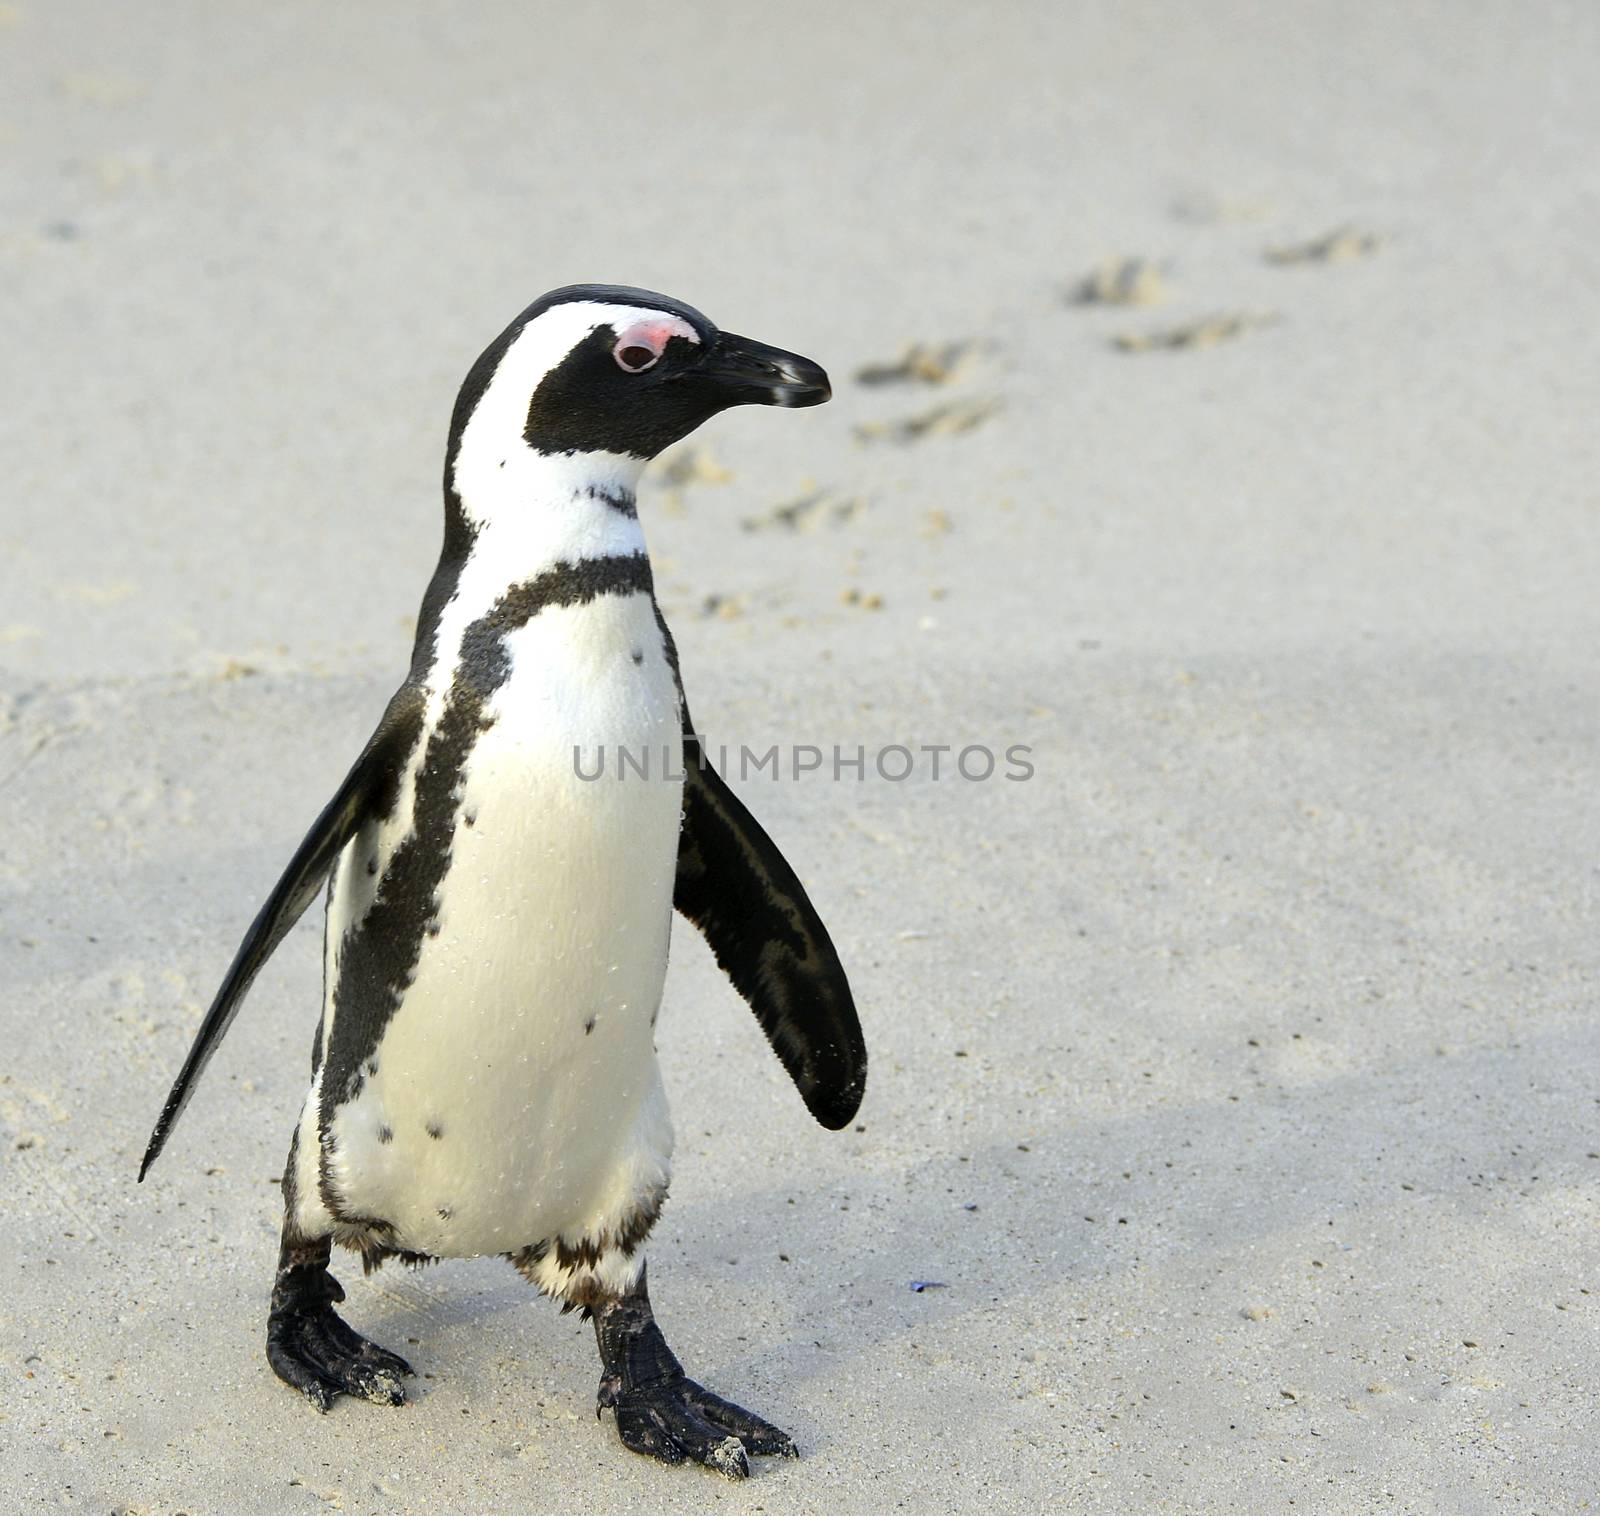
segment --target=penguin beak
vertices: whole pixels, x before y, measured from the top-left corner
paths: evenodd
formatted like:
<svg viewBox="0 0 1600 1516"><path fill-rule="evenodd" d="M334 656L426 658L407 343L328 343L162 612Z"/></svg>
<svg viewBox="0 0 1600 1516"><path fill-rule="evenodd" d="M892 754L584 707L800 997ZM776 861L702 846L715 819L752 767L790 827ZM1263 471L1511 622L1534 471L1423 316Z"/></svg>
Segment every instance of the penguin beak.
<svg viewBox="0 0 1600 1516"><path fill-rule="evenodd" d="M804 357L730 333L720 332L702 363L693 371L698 379L714 386L722 405L761 404L789 407L805 407L820 404L831 398L831 388L824 369Z"/></svg>

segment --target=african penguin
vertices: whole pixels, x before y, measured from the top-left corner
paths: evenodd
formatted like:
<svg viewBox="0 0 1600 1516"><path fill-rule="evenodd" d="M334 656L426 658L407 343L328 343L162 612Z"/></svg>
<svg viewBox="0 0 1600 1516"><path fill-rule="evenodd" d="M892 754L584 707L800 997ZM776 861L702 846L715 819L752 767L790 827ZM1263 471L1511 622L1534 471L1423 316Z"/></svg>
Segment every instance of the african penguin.
<svg viewBox="0 0 1600 1516"><path fill-rule="evenodd" d="M585 285L554 290L521 313L470 368L455 405L444 466L444 549L423 600L410 671L347 777L312 827L240 945L157 1122L139 1173L143 1180L257 972L326 880L325 987L312 1076L284 1173L285 1220L267 1327L267 1357L275 1373L323 1411L339 1393L399 1405L408 1364L357 1335L333 1310L344 1293L328 1268L332 1242L359 1252L368 1270L386 1261L500 1254L541 1290L594 1321L602 1367L599 1406L612 1408L623 1444L666 1462L693 1460L742 1478L751 1454L794 1454L787 1434L689 1380L663 1339L647 1296L643 1246L667 1193L673 1136L653 1039L674 907L696 925L755 1014L814 1117L835 1130L852 1120L863 1095L867 1057L849 986L828 934L791 868L693 742L673 642L656 600L634 493L644 463L719 411L738 404L817 405L831 396L825 372L807 359L719 330L689 305L636 288ZM581 776L574 752L659 751L682 743L682 767L601 783Z"/></svg>

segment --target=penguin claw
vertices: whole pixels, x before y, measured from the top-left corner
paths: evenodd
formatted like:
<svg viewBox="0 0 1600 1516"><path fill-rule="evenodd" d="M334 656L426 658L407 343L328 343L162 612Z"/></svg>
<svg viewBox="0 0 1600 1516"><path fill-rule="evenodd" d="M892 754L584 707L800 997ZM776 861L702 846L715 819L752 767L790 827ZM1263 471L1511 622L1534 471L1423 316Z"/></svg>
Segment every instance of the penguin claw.
<svg viewBox="0 0 1600 1516"><path fill-rule="evenodd" d="M268 1317L267 1358L278 1378L301 1392L317 1412L325 1415L340 1394L394 1407L406 1403L406 1394L401 1379L414 1373L407 1361L359 1336L325 1304L313 1309L277 1309Z"/></svg>

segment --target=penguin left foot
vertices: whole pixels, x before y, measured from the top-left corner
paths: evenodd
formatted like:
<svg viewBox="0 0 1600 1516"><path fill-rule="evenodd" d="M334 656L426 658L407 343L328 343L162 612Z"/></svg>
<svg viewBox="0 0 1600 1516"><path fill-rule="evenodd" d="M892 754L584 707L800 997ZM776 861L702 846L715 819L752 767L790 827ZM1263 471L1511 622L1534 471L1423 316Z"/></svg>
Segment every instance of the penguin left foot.
<svg viewBox="0 0 1600 1516"><path fill-rule="evenodd" d="M750 1475L750 1455L798 1457L792 1438L778 1427L722 1398L687 1377L655 1323L642 1276L631 1293L595 1309L593 1317L604 1370L597 1399L597 1417L604 1408L614 1410L618 1435L627 1448L671 1465L693 1460L737 1481Z"/></svg>
<svg viewBox="0 0 1600 1516"><path fill-rule="evenodd" d="M619 1437L627 1448L668 1464L696 1461L736 1481L750 1474L749 1455L799 1456L791 1438L782 1430L690 1380L678 1366L675 1377L644 1385L625 1386L609 1375L602 1379L596 1409L613 1408Z"/></svg>

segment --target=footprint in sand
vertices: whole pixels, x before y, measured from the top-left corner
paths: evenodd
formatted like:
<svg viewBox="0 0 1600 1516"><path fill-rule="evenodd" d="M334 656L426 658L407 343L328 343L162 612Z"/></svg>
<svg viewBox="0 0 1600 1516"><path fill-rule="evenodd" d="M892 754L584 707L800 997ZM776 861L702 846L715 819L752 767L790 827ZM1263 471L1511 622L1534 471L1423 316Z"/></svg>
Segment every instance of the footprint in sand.
<svg viewBox="0 0 1600 1516"><path fill-rule="evenodd" d="M863 442L889 441L900 444L908 444L932 437L957 435L973 430L987 422L1004 407L997 397L947 401L915 415L889 420L861 423L854 428L856 437Z"/></svg>
<svg viewBox="0 0 1600 1516"><path fill-rule="evenodd" d="M1221 311L1167 327L1138 332L1125 331L1112 336L1112 345L1121 352L1178 351L1214 347L1281 320L1278 312ZM1138 305L1155 303L1165 293L1158 268L1145 260L1127 258L1105 262L1077 286L1073 297L1077 304ZM1267 247L1262 255L1268 263L1280 266L1350 262L1372 256L1383 245L1382 237L1347 224L1307 241ZM1185 219L1202 221L1239 218L1223 214L1220 201L1203 206L1193 200L1174 210Z"/></svg>
<svg viewBox="0 0 1600 1516"><path fill-rule="evenodd" d="M730 481L734 476L732 471L718 463L708 450L702 447L690 446L675 449L665 455L657 467L657 478L668 488L682 488L691 484L722 484Z"/></svg>
<svg viewBox="0 0 1600 1516"><path fill-rule="evenodd" d="M796 533L814 531L822 525L837 527L859 515L866 507L866 500L858 496L842 496L830 490L819 489L761 515L744 518L741 525L746 532L757 532L777 529Z"/></svg>
<svg viewBox="0 0 1600 1516"><path fill-rule="evenodd" d="M1267 263L1282 266L1305 264L1330 264L1356 261L1372 256L1381 248L1384 239L1377 234L1365 232L1350 226L1343 226L1304 243L1281 245L1267 248L1262 255Z"/></svg>
<svg viewBox="0 0 1600 1516"><path fill-rule="evenodd" d="M718 463L707 448L683 445L668 452L652 468L652 477L662 484L661 506L666 515L681 516L686 513L685 492L691 486L725 484L734 478L733 471Z"/></svg>
<svg viewBox="0 0 1600 1516"><path fill-rule="evenodd" d="M942 387L968 378L983 355L992 352L990 344L969 340L941 343L912 343L895 360L866 364L855 371L854 380L867 387L918 386ZM949 399L909 416L860 423L853 429L858 441L908 444L930 437L957 435L979 427L1002 409L1002 402L992 395Z"/></svg>
<svg viewBox="0 0 1600 1516"><path fill-rule="evenodd" d="M870 388L902 384L944 385L961 377L971 366L979 351L978 344L970 341L957 341L941 344L912 343L893 361L866 364L855 370L855 381Z"/></svg>
<svg viewBox="0 0 1600 1516"><path fill-rule="evenodd" d="M748 611L750 601L746 595L714 592L705 595L700 602L699 615L705 619L733 620L742 618Z"/></svg>
<svg viewBox="0 0 1600 1516"><path fill-rule="evenodd" d="M840 600L842 604L870 611L882 610L886 604L882 593L866 593L855 587L850 587L840 592Z"/></svg>
<svg viewBox="0 0 1600 1516"><path fill-rule="evenodd" d="M1273 324L1282 318L1276 313L1233 312L1213 314L1191 322L1141 333L1124 332L1112 337L1112 344L1120 351L1132 353L1166 350L1182 350L1207 348L1235 339L1250 331Z"/></svg>
<svg viewBox="0 0 1600 1516"><path fill-rule="evenodd" d="M1074 285L1068 296L1070 303L1080 305L1151 306L1164 302L1170 293L1161 266L1150 260L1134 257L1107 258Z"/></svg>

